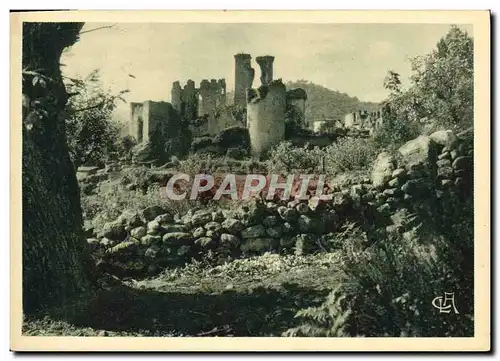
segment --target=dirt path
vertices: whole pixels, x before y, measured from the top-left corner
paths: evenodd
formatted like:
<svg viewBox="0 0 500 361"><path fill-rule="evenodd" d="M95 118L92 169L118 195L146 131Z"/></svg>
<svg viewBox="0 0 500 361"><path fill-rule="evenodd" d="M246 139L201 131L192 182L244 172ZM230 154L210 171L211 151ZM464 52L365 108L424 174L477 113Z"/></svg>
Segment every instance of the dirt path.
<svg viewBox="0 0 500 361"><path fill-rule="evenodd" d="M237 260L221 266L211 267L200 265L189 265L181 269L172 270L152 279L139 281L129 280L121 286L100 293L94 299L72 315L66 327L59 325L56 329L65 329L67 333L77 334L83 330L89 335L195 336L280 336L282 332L295 325L294 315L299 309L320 304L331 289L339 283L340 275L336 254L323 254L300 257L267 255L244 260ZM27 322L25 331L33 335L42 326L39 320ZM49 321L45 320L44 326L46 335Z"/></svg>

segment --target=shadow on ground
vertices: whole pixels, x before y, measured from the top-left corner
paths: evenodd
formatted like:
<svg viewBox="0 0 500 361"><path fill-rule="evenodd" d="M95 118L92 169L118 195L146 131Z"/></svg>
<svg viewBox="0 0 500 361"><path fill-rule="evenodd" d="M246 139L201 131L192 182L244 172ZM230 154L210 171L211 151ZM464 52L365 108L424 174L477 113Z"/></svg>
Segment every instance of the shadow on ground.
<svg viewBox="0 0 500 361"><path fill-rule="evenodd" d="M65 315L65 320L77 327L87 327L114 332L131 332L146 336L278 336L287 329L294 326L294 315L299 309L319 304L327 294L326 290L313 290L300 287L296 284L287 283L279 289L259 287L244 293L231 290L216 294L200 293L180 293L160 292L148 289L144 290L123 286L100 292L89 302L72 312L71 316Z"/></svg>

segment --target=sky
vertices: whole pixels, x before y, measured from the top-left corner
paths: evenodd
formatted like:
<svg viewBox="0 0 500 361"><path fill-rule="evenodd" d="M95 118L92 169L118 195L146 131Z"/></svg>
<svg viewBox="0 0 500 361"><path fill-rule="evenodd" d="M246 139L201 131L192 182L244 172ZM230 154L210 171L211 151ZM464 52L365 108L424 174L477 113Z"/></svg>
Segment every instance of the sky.
<svg viewBox="0 0 500 361"><path fill-rule="evenodd" d="M85 33L83 32L111 24L86 23L82 31L80 41L66 51L61 59L63 74L70 77L87 75L95 69L99 69L103 86L114 92L129 89L126 100L130 102L141 102L146 100L169 101L172 83L178 79L183 86L188 79L194 80L197 86L202 79L225 78L228 92L234 89L234 53L250 53L256 73L253 86L258 86L260 73L255 57L265 55L274 55L274 79L282 78L284 82L302 79L357 97L361 100L379 102L388 95L383 86L383 79L389 69L401 74L403 85L407 85L411 71L409 60L413 57L429 53L451 26L446 24L302 24L240 23L236 24L220 23L118 23L111 27ZM129 104L120 104L115 113L116 119L127 120ZM472 26L459 25L473 36Z"/></svg>

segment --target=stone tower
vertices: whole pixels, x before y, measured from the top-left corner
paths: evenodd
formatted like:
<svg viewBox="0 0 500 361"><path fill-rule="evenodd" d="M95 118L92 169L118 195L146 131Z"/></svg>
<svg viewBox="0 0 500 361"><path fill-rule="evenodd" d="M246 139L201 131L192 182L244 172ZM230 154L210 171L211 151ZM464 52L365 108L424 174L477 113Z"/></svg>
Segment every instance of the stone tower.
<svg viewBox="0 0 500 361"><path fill-rule="evenodd" d="M185 119L190 120L196 119L197 115L197 111L198 101L197 96L198 92L195 87L195 83L193 80L189 79L183 89L182 94L182 112Z"/></svg>
<svg viewBox="0 0 500 361"><path fill-rule="evenodd" d="M182 93L182 89L179 81L175 81L172 86L171 95L171 101L172 105L176 111L180 114L181 110Z"/></svg>
<svg viewBox="0 0 500 361"><path fill-rule="evenodd" d="M260 67L261 71L261 75L260 79L261 81L261 85L266 85L270 83L273 79L273 63L275 58L272 56L266 55L268 56L260 56L256 58L256 61Z"/></svg>
<svg viewBox="0 0 500 361"><path fill-rule="evenodd" d="M272 147L284 140L285 132L286 91L285 85L278 79L256 89L248 89L247 118L247 126L250 138L252 154L259 156L266 152Z"/></svg>
<svg viewBox="0 0 500 361"><path fill-rule="evenodd" d="M255 74L254 70L251 66L251 54L245 54L241 53L235 55L235 85L234 104L244 106L246 105L246 95L247 89L251 88Z"/></svg>

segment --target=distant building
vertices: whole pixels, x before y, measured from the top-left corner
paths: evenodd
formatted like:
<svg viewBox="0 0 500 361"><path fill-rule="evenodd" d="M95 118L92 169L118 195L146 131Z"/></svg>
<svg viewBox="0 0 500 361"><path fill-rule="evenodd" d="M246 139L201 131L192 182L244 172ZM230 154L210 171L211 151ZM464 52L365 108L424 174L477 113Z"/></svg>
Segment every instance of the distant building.
<svg viewBox="0 0 500 361"><path fill-rule="evenodd" d="M129 125L129 134L135 138L139 142L148 141L156 131L167 138L171 137L168 135L176 134L180 126L180 120L171 103L165 102L146 101L142 103L132 102L131 105L131 115Z"/></svg>

